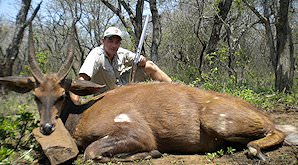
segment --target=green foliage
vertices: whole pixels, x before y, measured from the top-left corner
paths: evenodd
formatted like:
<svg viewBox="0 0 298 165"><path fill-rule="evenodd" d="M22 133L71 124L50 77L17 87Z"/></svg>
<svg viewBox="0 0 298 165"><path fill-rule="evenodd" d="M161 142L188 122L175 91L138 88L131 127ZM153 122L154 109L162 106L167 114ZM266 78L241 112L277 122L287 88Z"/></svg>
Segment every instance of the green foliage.
<svg viewBox="0 0 298 165"><path fill-rule="evenodd" d="M256 92L251 89L244 87L237 87L239 88L230 89L226 89L226 91L225 92L230 94L241 98L253 104L258 106L262 106L263 102L264 104L264 99L259 99L261 98L261 94L256 93Z"/></svg>
<svg viewBox="0 0 298 165"><path fill-rule="evenodd" d="M235 153L236 149L235 149L231 147L227 147L227 149L226 153L230 155Z"/></svg>
<svg viewBox="0 0 298 165"><path fill-rule="evenodd" d="M2 163L11 163L12 161L21 159L29 161L34 159L30 156L28 151L32 151L32 149L37 149L38 147L34 139L31 134L32 130L37 127L37 121L34 119L36 118L32 113L27 111L28 105L24 104L22 105L18 105L19 112L15 115L9 116L1 116L0 119L0 161ZM19 158L20 153L23 155Z"/></svg>
<svg viewBox="0 0 298 165"><path fill-rule="evenodd" d="M79 157L78 159L73 162L73 165L91 165L96 164L91 160L84 161L84 158L83 157Z"/></svg>
<svg viewBox="0 0 298 165"><path fill-rule="evenodd" d="M177 68L178 71L179 69L180 74L176 74L176 75L172 77L173 81L182 81L187 84L191 83L192 85L192 81L195 81L199 75L199 71L197 67L195 66L190 65L186 66L186 65L182 63L178 63Z"/></svg>
<svg viewBox="0 0 298 165"><path fill-rule="evenodd" d="M47 52L40 52L36 53L36 55L37 61L39 65L39 66L44 73L47 71L47 66L48 54ZM28 65L24 65L24 66L20 74L26 76L31 75L31 71L29 66Z"/></svg>
<svg viewBox="0 0 298 165"><path fill-rule="evenodd" d="M212 152L214 153L207 153L207 158L208 160L213 162L215 158L218 158L219 157L216 152Z"/></svg>
<svg viewBox="0 0 298 165"><path fill-rule="evenodd" d="M216 0L214 1L213 2L212 7L217 10L216 11L218 14L220 11L219 6L218 8L219 3L222 3L222 0Z"/></svg>
<svg viewBox="0 0 298 165"><path fill-rule="evenodd" d="M254 89L250 87L246 86L238 86L231 83L234 80L231 80L226 83L220 83L216 81L214 82L211 80L201 85L201 87L205 89L217 91L222 93L226 93L243 99L262 109L267 110L273 109L275 107L280 105L287 106L297 106L298 104L298 97L295 93L291 94L286 93L282 92L276 92L272 89L266 89L262 90L258 89Z"/></svg>
<svg viewBox="0 0 298 165"><path fill-rule="evenodd" d="M224 150L222 149L218 151L217 152L217 153L220 157L224 155Z"/></svg>
<svg viewBox="0 0 298 165"><path fill-rule="evenodd" d="M40 68L41 68L43 72L44 72L48 71L46 69L47 55L48 57L47 53L43 52L40 52L36 53L37 62L40 64Z"/></svg>
<svg viewBox="0 0 298 165"><path fill-rule="evenodd" d="M31 71L29 66L28 65L24 65L21 72L20 71L20 75L25 76L31 75Z"/></svg>
<svg viewBox="0 0 298 165"><path fill-rule="evenodd" d="M7 148L3 146L1 146L0 149L0 161L2 164L4 160L14 152L14 150L13 149Z"/></svg>
<svg viewBox="0 0 298 165"><path fill-rule="evenodd" d="M243 2L241 1L243 0L234 0L233 6L234 5L237 10L238 8L238 11L242 11L240 12L244 11L245 6Z"/></svg>
<svg viewBox="0 0 298 165"><path fill-rule="evenodd" d="M215 152L209 153L206 154L207 160L212 161L210 162L214 162L215 159L223 156L226 154L228 155L235 154L233 153L237 150L235 149L234 149L231 147L227 147L226 151L222 149L219 150Z"/></svg>
<svg viewBox="0 0 298 165"><path fill-rule="evenodd" d="M237 79L237 75L228 73L227 65L229 58L228 53L228 48L222 47L217 51L206 55L204 60L207 67L204 67L201 73L196 66L190 64L187 68L186 66L181 64L181 69L183 72L183 74L175 76L172 80L177 81L181 80L185 83L195 87L199 87L210 90L217 91L222 93L226 93L234 96L239 97L255 105L260 108L267 110L271 109L279 105L290 106L294 106L298 105L298 97L295 93L289 94L281 92L275 92L273 86L263 85L267 82L256 82L252 84L253 80L257 81L256 77L251 76L251 80L242 80L241 82ZM234 68L245 68L244 60L249 64L249 60L242 51L238 51L233 54L235 58L241 59L235 64Z"/></svg>
<svg viewBox="0 0 298 165"><path fill-rule="evenodd" d="M227 65L229 58L228 52L228 48L224 47L217 51L209 54L205 55L204 59L205 63L205 67L202 68L201 74L196 77L190 84L194 86L200 86L207 89L218 91L218 89L226 88L227 86L229 87L233 87L237 85L236 83L237 81L235 75L229 74L227 71ZM240 55L240 53L238 52L234 54Z"/></svg>

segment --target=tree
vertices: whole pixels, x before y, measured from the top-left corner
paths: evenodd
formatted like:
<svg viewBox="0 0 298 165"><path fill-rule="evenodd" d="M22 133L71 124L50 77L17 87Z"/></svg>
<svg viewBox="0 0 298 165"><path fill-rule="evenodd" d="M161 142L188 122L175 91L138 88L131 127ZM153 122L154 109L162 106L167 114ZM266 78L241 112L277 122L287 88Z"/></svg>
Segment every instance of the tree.
<svg viewBox="0 0 298 165"><path fill-rule="evenodd" d="M294 47L292 39L292 34L288 19L290 0L280 0L279 3L276 0L272 1L267 0L263 0L261 6L264 12L263 15L251 4L244 0L245 5L257 16L262 24L265 28L267 41L267 45L269 46L271 61L273 67L275 72L275 90L290 92L292 90L294 73L294 66L295 62L294 53ZM275 37L274 29L277 32ZM270 26L273 24L275 26ZM277 10L277 13L274 11Z"/></svg>
<svg viewBox="0 0 298 165"><path fill-rule="evenodd" d="M152 23L153 27L152 36L151 53L151 60L156 63L160 60L158 60L159 58L158 53L158 49L160 42L161 34L161 25L160 16L158 12L156 0L151 0L149 1L150 5L150 8L152 16Z"/></svg>
<svg viewBox="0 0 298 165"><path fill-rule="evenodd" d="M194 31L202 47L201 51L198 55L198 64L200 75L201 77L204 72L204 68L208 68L207 72L214 70L218 70L219 75L226 75L227 72L228 78L234 79L234 84L242 83L242 76L243 71L242 67L239 67L241 59L239 55L240 50L240 42L243 37L244 33L251 27L247 21L242 21L242 12L241 12L237 2L233 4L233 0L207 1L199 1L197 0L196 3L197 12L199 16L194 26ZM211 6L213 10L208 10L207 6Z"/></svg>
<svg viewBox="0 0 298 165"><path fill-rule="evenodd" d="M217 45L220 39L220 35L221 29L223 25L224 24L231 7L233 0L220 0L218 3L216 11L213 22L212 31L207 45L206 52L207 53L211 53L215 51L216 51Z"/></svg>
<svg viewBox="0 0 298 165"><path fill-rule="evenodd" d="M14 63L17 57L18 57L20 45L21 45L26 27L32 22L40 8L40 6L42 2L40 2L34 10L30 18L28 20L27 17L31 4L31 0L22 0L21 5L21 7L18 13L16 18L15 29L12 40L8 47L4 53L2 48L0 48L0 54L4 57L3 60L0 65L0 77L7 76L9 76L13 74L13 69Z"/></svg>
<svg viewBox="0 0 298 165"><path fill-rule="evenodd" d="M116 14L126 29L130 36L135 49L137 48L142 31L144 4L145 0L137 0L134 7L128 2L127 2L123 0L117 0L118 7L117 7L107 0L100 0L112 11ZM150 8L152 15L153 30L152 34L151 55L151 59L155 62L159 61L158 60L158 47L159 43L161 27L160 26L160 19L156 5L156 0L149 0ZM129 22L128 22L125 16L126 13L129 17ZM132 24L133 28L132 30L131 26Z"/></svg>

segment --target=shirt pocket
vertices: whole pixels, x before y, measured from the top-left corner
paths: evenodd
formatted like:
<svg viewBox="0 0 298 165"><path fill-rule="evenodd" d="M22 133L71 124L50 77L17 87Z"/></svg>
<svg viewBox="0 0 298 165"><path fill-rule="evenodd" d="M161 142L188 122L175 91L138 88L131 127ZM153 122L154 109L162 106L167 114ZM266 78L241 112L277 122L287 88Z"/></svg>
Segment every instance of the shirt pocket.
<svg viewBox="0 0 298 165"><path fill-rule="evenodd" d="M112 77L115 77L115 75L113 67L108 63L104 63L102 66L102 68L103 74L108 75Z"/></svg>

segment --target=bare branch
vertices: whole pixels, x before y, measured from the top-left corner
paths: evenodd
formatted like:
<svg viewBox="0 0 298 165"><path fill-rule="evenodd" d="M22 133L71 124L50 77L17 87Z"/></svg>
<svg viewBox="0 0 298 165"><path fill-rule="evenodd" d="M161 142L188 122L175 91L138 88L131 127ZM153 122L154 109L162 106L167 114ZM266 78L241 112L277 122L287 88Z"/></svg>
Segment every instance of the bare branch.
<svg viewBox="0 0 298 165"><path fill-rule="evenodd" d="M101 0L102 4L103 3L111 10L117 15L124 26L124 27L128 28L130 26L126 23L125 18L121 12L121 10L112 5L108 0Z"/></svg>
<svg viewBox="0 0 298 165"><path fill-rule="evenodd" d="M256 8L251 5L245 0L243 0L243 1L248 8L260 19L262 23L268 23L268 19L260 14L256 9Z"/></svg>
<svg viewBox="0 0 298 165"><path fill-rule="evenodd" d="M25 26L26 28L30 22L31 23L36 16L39 10L42 3L42 1L41 1L34 10L34 11L29 19L26 21Z"/></svg>

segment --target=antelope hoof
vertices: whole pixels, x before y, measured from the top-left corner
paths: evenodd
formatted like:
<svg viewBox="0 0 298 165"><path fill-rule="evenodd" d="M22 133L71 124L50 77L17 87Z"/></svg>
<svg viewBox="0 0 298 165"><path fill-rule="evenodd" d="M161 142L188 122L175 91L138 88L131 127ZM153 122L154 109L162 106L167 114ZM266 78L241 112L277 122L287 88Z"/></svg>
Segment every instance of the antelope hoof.
<svg viewBox="0 0 298 165"><path fill-rule="evenodd" d="M250 146L249 148L248 146L248 151L247 155L248 153L248 157L255 158L257 158L262 161L266 161L266 159L267 157L260 151L255 148Z"/></svg>

